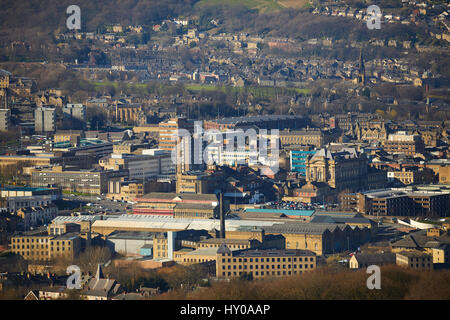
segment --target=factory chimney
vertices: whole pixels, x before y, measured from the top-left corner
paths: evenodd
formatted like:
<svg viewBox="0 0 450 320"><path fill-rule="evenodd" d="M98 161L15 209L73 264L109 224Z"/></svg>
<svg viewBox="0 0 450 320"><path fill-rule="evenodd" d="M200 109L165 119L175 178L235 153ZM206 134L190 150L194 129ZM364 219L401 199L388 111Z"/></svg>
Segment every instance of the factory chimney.
<svg viewBox="0 0 450 320"><path fill-rule="evenodd" d="M220 204L219 202L220 208L220 238L225 239L225 221L223 205L223 194L221 191L220 196Z"/></svg>

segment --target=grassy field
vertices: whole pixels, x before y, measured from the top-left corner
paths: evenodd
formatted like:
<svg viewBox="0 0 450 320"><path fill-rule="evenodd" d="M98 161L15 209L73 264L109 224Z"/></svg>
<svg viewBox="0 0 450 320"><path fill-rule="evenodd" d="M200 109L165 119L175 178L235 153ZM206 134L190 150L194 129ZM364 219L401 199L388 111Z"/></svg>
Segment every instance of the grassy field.
<svg viewBox="0 0 450 320"><path fill-rule="evenodd" d="M281 0L277 2L282 6L286 8L301 8L305 7L310 6L310 5L308 0Z"/></svg>
<svg viewBox="0 0 450 320"><path fill-rule="evenodd" d="M112 86L117 89L119 85L120 82L103 81L101 82L95 81L91 81L91 84L97 87L108 86ZM123 83L122 81L122 84L124 84L128 87L142 88L146 88L148 84L144 83Z"/></svg>
<svg viewBox="0 0 450 320"><path fill-rule="evenodd" d="M281 88L269 87L249 86L243 87L221 86L198 84L184 84L184 89L191 92L208 91L219 91L231 94L239 94L243 92L246 92L255 96L267 98L273 97L279 94L285 94L290 95L301 94L305 95L310 93L310 89L304 88ZM124 85L129 88L147 89L148 83L131 83L109 82L97 82L91 81L90 83L97 88L104 86L112 86L117 89L119 85L123 86ZM164 83L159 83L159 89L163 91L173 89L177 89L175 85Z"/></svg>
<svg viewBox="0 0 450 320"><path fill-rule="evenodd" d="M93 195L88 193L74 192L76 191L63 190L62 193L65 194L74 194L76 196L93 196Z"/></svg>
<svg viewBox="0 0 450 320"><path fill-rule="evenodd" d="M258 9L259 12L271 12L283 9L285 7L278 2L280 1L272 0L202 0L195 4L199 6L206 5L216 5L223 4L234 5L239 4L244 5L251 9Z"/></svg>
<svg viewBox="0 0 450 320"><path fill-rule="evenodd" d="M310 93L310 89L302 88L286 88L264 87L249 86L247 87L235 87L219 86L209 85L195 84L185 85L185 89L192 91L202 91L200 90L209 91L217 91L237 93L241 93L245 91L252 94L256 96L272 97L278 93L299 94L307 95L306 94Z"/></svg>

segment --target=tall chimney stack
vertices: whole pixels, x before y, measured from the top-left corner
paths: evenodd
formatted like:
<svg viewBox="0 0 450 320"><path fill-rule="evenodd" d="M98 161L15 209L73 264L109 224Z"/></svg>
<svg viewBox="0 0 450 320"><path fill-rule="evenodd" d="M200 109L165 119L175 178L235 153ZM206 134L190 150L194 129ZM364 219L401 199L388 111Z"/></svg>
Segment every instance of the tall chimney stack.
<svg viewBox="0 0 450 320"><path fill-rule="evenodd" d="M223 194L221 191L220 196L220 204L219 202L220 208L220 238L225 239L225 222L223 206Z"/></svg>

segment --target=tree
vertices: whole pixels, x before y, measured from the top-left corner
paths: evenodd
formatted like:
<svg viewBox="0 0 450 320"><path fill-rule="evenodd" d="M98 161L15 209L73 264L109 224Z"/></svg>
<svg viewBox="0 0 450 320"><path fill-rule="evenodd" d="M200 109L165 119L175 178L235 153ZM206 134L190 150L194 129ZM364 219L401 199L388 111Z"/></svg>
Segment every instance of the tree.
<svg viewBox="0 0 450 320"><path fill-rule="evenodd" d="M98 264L104 264L113 257L109 248L105 247L91 246L93 247L89 247L77 257L75 262L80 268L84 272L88 271L95 272L96 268L97 268Z"/></svg>
<svg viewBox="0 0 450 320"><path fill-rule="evenodd" d="M253 274L251 273L243 272L239 277L240 280L243 281L252 281L253 279Z"/></svg>

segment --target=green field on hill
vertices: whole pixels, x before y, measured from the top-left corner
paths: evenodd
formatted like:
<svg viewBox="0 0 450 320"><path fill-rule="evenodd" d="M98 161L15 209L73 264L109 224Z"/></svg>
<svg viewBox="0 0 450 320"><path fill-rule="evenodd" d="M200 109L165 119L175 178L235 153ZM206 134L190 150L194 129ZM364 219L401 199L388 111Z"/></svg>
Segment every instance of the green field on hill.
<svg viewBox="0 0 450 320"><path fill-rule="evenodd" d="M220 86L215 85L195 84L184 84L183 89L191 92L208 91L218 91L230 94L239 94L244 92L260 97L268 98L276 96L277 94L282 95L292 95L299 94L306 95L310 93L310 89L304 88L294 88L272 87L264 87L254 86L236 87L220 85ZM91 81L90 84L97 88L107 86L111 86L118 90L119 85L129 88L147 89L150 83L135 83L115 82L103 81L105 82ZM174 84L164 83L159 83L158 87L161 91L166 92L172 91L177 88Z"/></svg>
<svg viewBox="0 0 450 320"><path fill-rule="evenodd" d="M201 0L196 4L197 6L208 5L244 5L251 9L258 9L259 12L271 12L283 9L285 7L277 1L273 0Z"/></svg>
<svg viewBox="0 0 450 320"><path fill-rule="evenodd" d="M250 86L242 87L220 86L209 85L195 84L188 84L190 85L185 85L185 89L192 91L221 91L225 93L229 92L234 93L241 93L245 91L250 94L257 96L262 96L271 97L276 95L277 93L280 94L286 93L291 94L301 94L305 95L310 93L310 89L304 88L291 88L269 87L264 87Z"/></svg>

